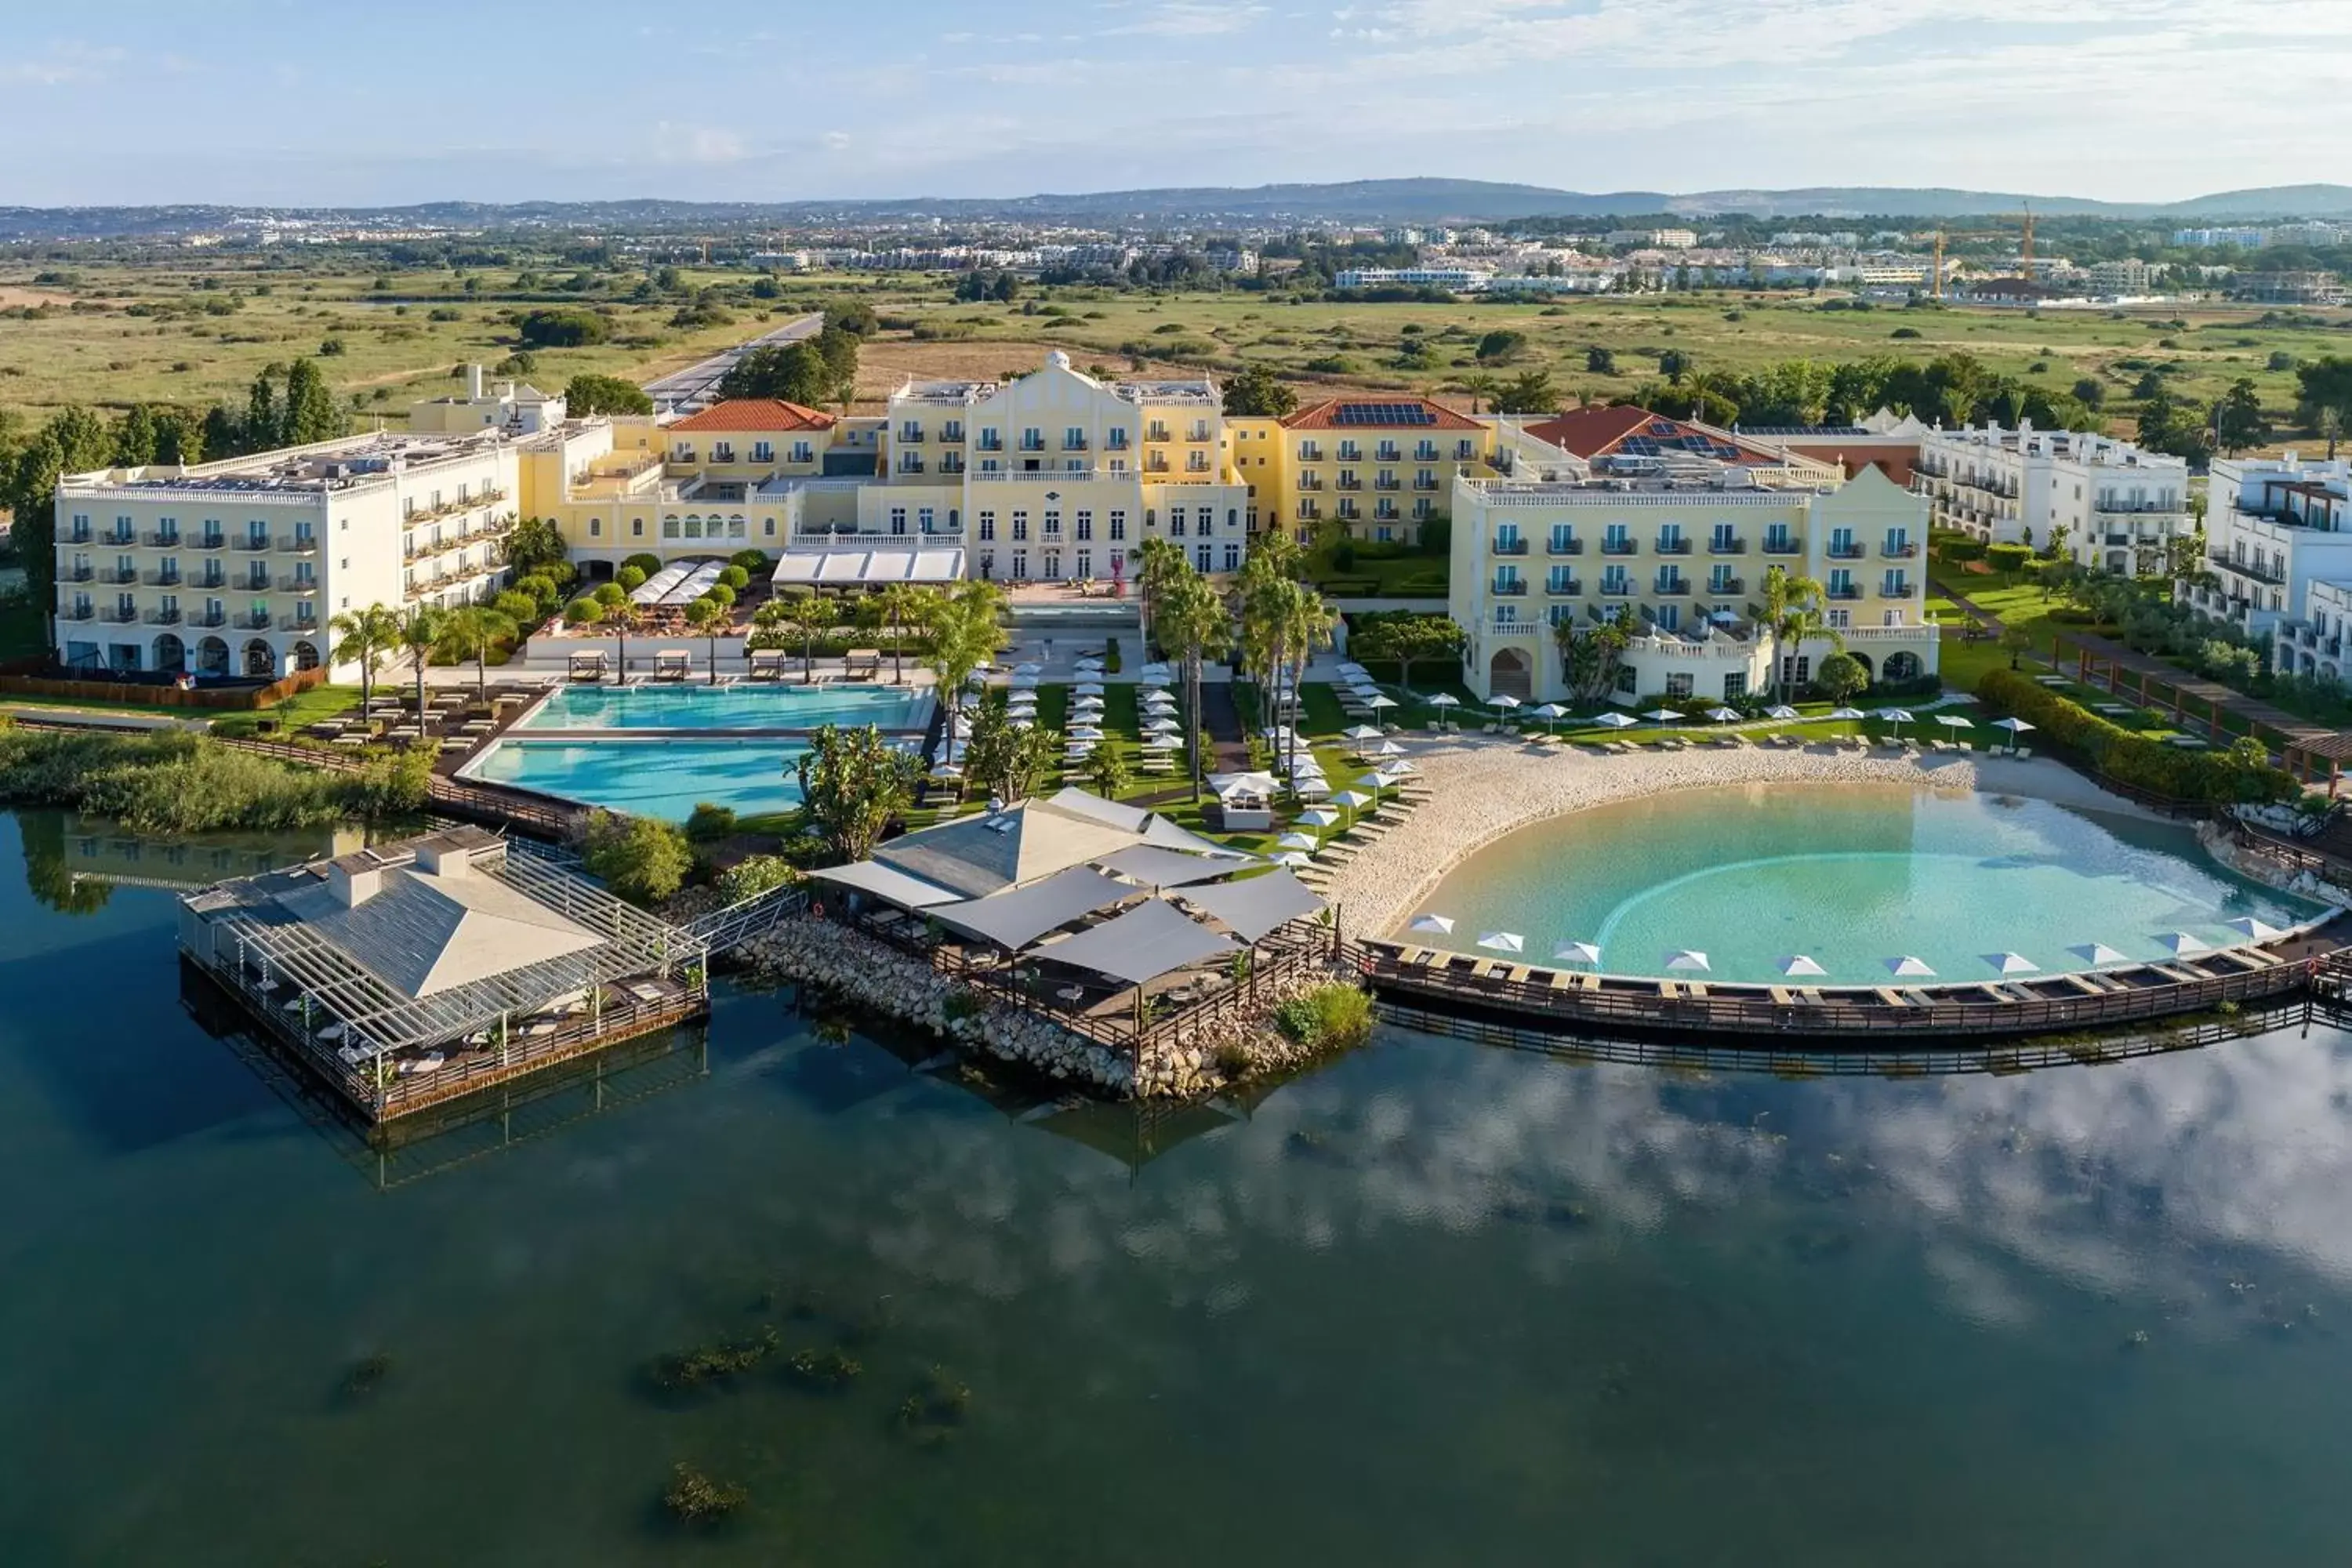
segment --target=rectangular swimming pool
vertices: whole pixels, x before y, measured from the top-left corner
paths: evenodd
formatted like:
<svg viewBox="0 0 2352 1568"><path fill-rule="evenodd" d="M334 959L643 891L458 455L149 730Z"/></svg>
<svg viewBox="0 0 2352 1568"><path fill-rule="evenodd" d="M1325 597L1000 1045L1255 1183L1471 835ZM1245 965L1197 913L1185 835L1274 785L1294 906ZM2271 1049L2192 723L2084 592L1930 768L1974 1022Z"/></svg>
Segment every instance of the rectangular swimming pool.
<svg viewBox="0 0 2352 1568"><path fill-rule="evenodd" d="M520 788L593 806L683 823L698 803L725 805L743 816L795 808L802 798L793 767L807 747L793 741L661 739L593 741L543 741L503 738L462 769L460 776Z"/></svg>
<svg viewBox="0 0 2352 1568"><path fill-rule="evenodd" d="M933 700L929 693L880 685L801 686L761 683L716 687L705 685L608 687L562 686L515 727L519 731L584 730L787 731L811 731L827 724L877 727L894 731L923 729L929 722Z"/></svg>

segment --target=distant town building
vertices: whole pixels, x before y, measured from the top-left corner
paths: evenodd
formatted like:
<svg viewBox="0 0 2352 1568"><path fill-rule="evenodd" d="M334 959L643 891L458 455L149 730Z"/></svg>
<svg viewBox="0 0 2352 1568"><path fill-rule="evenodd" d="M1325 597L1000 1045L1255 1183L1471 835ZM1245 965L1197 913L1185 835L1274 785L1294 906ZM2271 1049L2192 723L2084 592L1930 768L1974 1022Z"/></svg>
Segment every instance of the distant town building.
<svg viewBox="0 0 2352 1568"><path fill-rule="evenodd" d="M1690 229L1669 228L1637 230L1625 229L1610 231L1603 238L1610 247L1664 249L1691 249L1698 245L1698 235Z"/></svg>
<svg viewBox="0 0 2352 1568"><path fill-rule="evenodd" d="M1440 288L1460 292L1476 291L1486 287L1493 274L1482 269L1457 267L1419 266L1402 268L1361 268L1343 269L1335 274L1334 286L1344 290L1391 286Z"/></svg>
<svg viewBox="0 0 2352 1568"><path fill-rule="evenodd" d="M2256 302L2331 306L2342 303L2346 296L2336 273L2326 270L2288 270L2233 273L2228 288L2232 298Z"/></svg>
<svg viewBox="0 0 2352 1568"><path fill-rule="evenodd" d="M2148 574L2162 571L2168 541L2192 533L2195 525L2188 509L2188 470L2183 459L2094 433L2036 430L2029 424L2014 430L1994 426L1929 431L1922 437L1914 484L1932 502L1935 524L1992 543L2022 543L2046 549L2054 529L2064 528L2069 555L2083 566L2122 574Z"/></svg>
<svg viewBox="0 0 2352 1568"><path fill-rule="evenodd" d="M2134 258L2095 262L2085 270L2086 281L2092 292L2103 296L2137 296L2148 294L2152 288L2152 270L2147 263Z"/></svg>
<svg viewBox="0 0 2352 1568"><path fill-rule="evenodd" d="M2205 248L2226 247L2248 249L2261 248L2267 243L2268 236L2266 230L2257 227L2203 227L2175 230L2170 242L2177 247Z"/></svg>
<svg viewBox="0 0 2352 1568"><path fill-rule="evenodd" d="M2175 584L2180 601L2205 614L2230 621L2251 637L2278 636L2283 653L2274 667L2283 671L2317 668L2322 637L2335 645L2324 656L2340 679L2344 589L2352 583L2352 460L2308 461L2291 452L2282 458L2216 458L2210 464L2207 523L2209 558L2201 565L2202 575ZM2315 606L2317 598L2333 598L2340 606L2332 614Z"/></svg>

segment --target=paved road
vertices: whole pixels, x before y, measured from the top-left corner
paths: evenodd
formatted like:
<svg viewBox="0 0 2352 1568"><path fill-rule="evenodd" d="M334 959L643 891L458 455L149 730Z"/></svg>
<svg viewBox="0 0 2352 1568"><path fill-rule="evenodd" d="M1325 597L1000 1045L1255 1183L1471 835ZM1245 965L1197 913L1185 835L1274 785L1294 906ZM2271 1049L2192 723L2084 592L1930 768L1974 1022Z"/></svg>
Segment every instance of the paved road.
<svg viewBox="0 0 2352 1568"><path fill-rule="evenodd" d="M755 339L736 345L694 365L644 384L644 390L653 398L658 414L688 415L700 410L711 401L719 382L741 357L754 349L780 345L814 337L823 329L823 314L811 312Z"/></svg>

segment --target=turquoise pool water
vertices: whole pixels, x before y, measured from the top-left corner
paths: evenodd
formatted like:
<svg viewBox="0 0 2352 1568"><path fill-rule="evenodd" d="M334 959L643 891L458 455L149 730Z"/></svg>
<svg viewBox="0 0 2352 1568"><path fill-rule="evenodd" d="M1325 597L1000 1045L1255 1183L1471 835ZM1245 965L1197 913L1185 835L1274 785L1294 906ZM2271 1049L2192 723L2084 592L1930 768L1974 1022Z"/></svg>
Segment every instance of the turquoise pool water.
<svg viewBox="0 0 2352 1568"><path fill-rule="evenodd" d="M879 685L811 687L765 684L735 686L562 687L516 727L524 730L709 730L777 731L813 730L826 724L876 725L887 730L919 729L929 723L932 700L928 694Z"/></svg>
<svg viewBox="0 0 2352 1568"><path fill-rule="evenodd" d="M1663 975L1668 953L1690 948L1706 953L1708 976L1729 981L1778 982L1783 955L1805 953L1825 967L1828 984L1885 984L1890 957L1918 956L1944 981L1983 981L1997 974L1984 955L2013 950L2048 973L2095 967L2073 947L2097 942L2139 961L2171 956L2157 937L2180 930L2216 946L2244 939L2223 922L2246 915L2283 928L2314 917L2320 906L2251 883L2211 862L2189 829L2118 816L2092 816L2034 799L1926 791L1900 785L1780 784L1685 791L1580 812L1511 834L1455 868L1415 909L1455 919L1450 937L1416 933L1413 940L1473 951L1488 931L1520 933L1528 962L1543 963L1570 940L1599 942L1606 972Z"/></svg>
<svg viewBox="0 0 2352 1568"><path fill-rule="evenodd" d="M802 796L790 770L805 747L785 741L629 740L603 742L504 739L463 770L465 776L523 788L592 805L682 823L701 802L727 805L741 815L782 811L797 805Z"/></svg>

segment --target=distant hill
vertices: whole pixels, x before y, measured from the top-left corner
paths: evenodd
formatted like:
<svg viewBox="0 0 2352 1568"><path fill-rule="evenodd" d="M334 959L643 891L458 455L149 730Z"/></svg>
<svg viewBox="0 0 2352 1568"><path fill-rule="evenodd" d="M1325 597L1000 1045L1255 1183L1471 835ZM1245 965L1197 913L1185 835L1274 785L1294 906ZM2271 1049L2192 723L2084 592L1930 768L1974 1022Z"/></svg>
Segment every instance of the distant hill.
<svg viewBox="0 0 2352 1568"><path fill-rule="evenodd" d="M234 219L278 217L369 226L702 228L732 224L907 219L1073 221L1102 224L1466 223L1545 217L1713 216L1948 218L2015 212L2027 203L2039 214L2119 218L2277 219L2352 216L2352 186L2313 184L2222 192L2170 204L2115 203L2080 197L1934 187L1823 187L1718 190L1678 195L1654 191L1580 193L1525 184L1443 178L1402 178L1248 187L1176 187L1006 197L704 203L650 198L579 203L434 203L391 208L270 208L215 206L39 208L0 207L0 239L163 236L216 228Z"/></svg>

